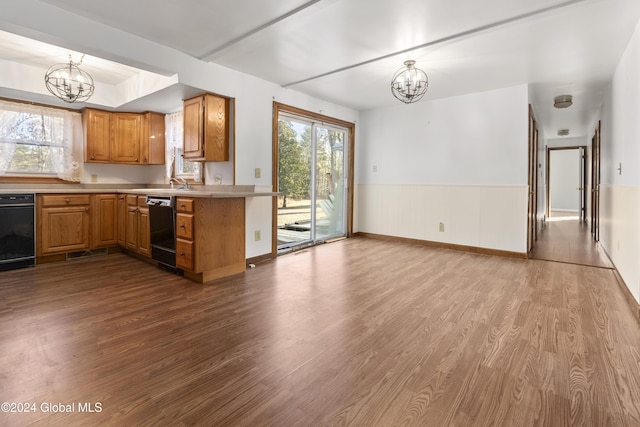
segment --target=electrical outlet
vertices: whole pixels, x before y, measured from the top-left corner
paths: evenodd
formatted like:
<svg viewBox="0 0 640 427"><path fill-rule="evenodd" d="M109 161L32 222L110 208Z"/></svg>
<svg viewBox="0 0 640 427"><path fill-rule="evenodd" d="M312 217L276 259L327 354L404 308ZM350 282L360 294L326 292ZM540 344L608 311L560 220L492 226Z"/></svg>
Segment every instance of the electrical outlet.
<svg viewBox="0 0 640 427"><path fill-rule="evenodd" d="M259 168L255 168L255 178L260 178L261 176L261 169Z"/></svg>
<svg viewBox="0 0 640 427"><path fill-rule="evenodd" d="M91 174L91 182L95 182L94 183L98 181L98 177L97 174Z"/></svg>
<svg viewBox="0 0 640 427"><path fill-rule="evenodd" d="M445 223L440 222L439 225L439 232L443 232L445 231L444 224Z"/></svg>
<svg viewBox="0 0 640 427"><path fill-rule="evenodd" d="M222 180L221 176L220 174L216 174L214 177L214 183L217 184L221 184Z"/></svg>
<svg viewBox="0 0 640 427"><path fill-rule="evenodd" d="M254 237L255 241L260 241L261 239L261 230L255 230L254 233Z"/></svg>
<svg viewBox="0 0 640 427"><path fill-rule="evenodd" d="M373 165L372 169L375 174L378 170L378 166L377 165Z"/></svg>

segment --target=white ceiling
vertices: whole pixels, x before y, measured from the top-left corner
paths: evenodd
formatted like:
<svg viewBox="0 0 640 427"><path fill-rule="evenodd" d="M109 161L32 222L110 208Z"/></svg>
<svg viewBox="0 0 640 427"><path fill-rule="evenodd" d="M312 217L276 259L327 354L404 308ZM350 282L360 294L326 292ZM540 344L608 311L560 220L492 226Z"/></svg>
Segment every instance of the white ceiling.
<svg viewBox="0 0 640 427"><path fill-rule="evenodd" d="M412 59L429 75L430 87L425 100L522 84L530 84L530 96L539 122L548 137L554 136L559 128L569 128L572 136L589 136L606 88L640 17L640 0L405 0L401 2L389 0L252 0L220 1L185 0L160 3L154 0L112 0L108 2L88 2L84 0L42 0L42 2L180 51L204 61L209 61L331 101L360 110L364 110L398 104L389 89L390 78L406 59ZM0 39L0 58L13 57L15 61L47 61L38 55L22 54ZM565 111L552 108L552 97L566 93L575 95L574 106Z"/></svg>

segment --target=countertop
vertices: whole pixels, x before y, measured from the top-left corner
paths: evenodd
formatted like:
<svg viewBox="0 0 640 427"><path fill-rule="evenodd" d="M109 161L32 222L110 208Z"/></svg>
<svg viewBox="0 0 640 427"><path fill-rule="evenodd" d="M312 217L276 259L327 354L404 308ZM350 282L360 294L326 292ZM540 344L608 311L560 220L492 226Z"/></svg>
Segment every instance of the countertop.
<svg viewBox="0 0 640 427"><path fill-rule="evenodd" d="M109 186L100 185L96 186L87 185L71 188L67 186L45 186L28 188L21 185L14 188L10 186L0 186L0 193L5 194L23 194L27 193L44 194L96 194L109 193L132 194L167 196L179 196L199 198L227 198L250 197L276 196L280 193L273 192L256 190L254 186L249 185L245 186L221 185L213 186L194 186L191 190L177 189L172 189L166 186L139 186L135 188L126 188L127 186L121 186L117 185Z"/></svg>

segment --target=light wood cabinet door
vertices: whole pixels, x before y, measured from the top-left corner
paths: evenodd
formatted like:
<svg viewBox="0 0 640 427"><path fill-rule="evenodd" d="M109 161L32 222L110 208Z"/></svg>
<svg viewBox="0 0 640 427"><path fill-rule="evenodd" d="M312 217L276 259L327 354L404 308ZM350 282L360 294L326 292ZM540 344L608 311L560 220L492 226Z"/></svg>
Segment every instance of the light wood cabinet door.
<svg viewBox="0 0 640 427"><path fill-rule="evenodd" d="M91 248L98 248L114 246L118 243L118 226L117 215L118 195L114 194L98 194L92 196L92 204L91 217L92 229Z"/></svg>
<svg viewBox="0 0 640 427"><path fill-rule="evenodd" d="M90 215L90 210L89 206L63 206L59 207L48 207L40 209L40 236L39 255L45 255L89 249Z"/></svg>
<svg viewBox="0 0 640 427"><path fill-rule="evenodd" d="M126 226L127 212L126 195L120 194L117 201L117 242L118 246L122 247L126 247Z"/></svg>
<svg viewBox="0 0 640 427"><path fill-rule="evenodd" d="M111 122L112 135L111 158L113 162L120 163L140 163L140 148L141 126L141 115L133 113L112 113Z"/></svg>
<svg viewBox="0 0 640 427"><path fill-rule="evenodd" d="M229 161L229 100L227 98L206 94L204 98L205 102L204 142L205 157L206 161Z"/></svg>
<svg viewBox="0 0 640 427"><path fill-rule="evenodd" d="M110 150L111 148L111 113L106 111L98 110L87 108L82 113L85 142L85 158L86 162L100 162L105 163L111 160Z"/></svg>
<svg viewBox="0 0 640 427"><path fill-rule="evenodd" d="M140 143L140 163L145 164L165 164L165 115L160 113L148 112L141 116L142 122L142 131Z"/></svg>
<svg viewBox="0 0 640 427"><path fill-rule="evenodd" d="M203 97L202 96L186 100L183 102L183 155L185 159L197 159L204 160L203 131L204 112Z"/></svg>
<svg viewBox="0 0 640 427"><path fill-rule="evenodd" d="M147 256L151 257L150 236L149 209L145 207L138 207L138 253Z"/></svg>

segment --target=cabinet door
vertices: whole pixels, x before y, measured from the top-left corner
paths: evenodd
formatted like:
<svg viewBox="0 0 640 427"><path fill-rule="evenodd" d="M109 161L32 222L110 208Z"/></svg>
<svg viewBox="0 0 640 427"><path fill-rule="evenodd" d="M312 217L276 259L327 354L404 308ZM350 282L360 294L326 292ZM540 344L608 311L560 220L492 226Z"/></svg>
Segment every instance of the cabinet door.
<svg viewBox="0 0 640 427"><path fill-rule="evenodd" d="M91 222L93 226L92 241L91 247L94 248L113 246L117 244L118 236L117 209L118 198L116 194L99 194L92 196L92 203Z"/></svg>
<svg viewBox="0 0 640 427"><path fill-rule="evenodd" d="M126 196L121 194L122 195L118 195L117 208L117 242L118 246L125 247L126 245L126 227L127 211Z"/></svg>
<svg viewBox="0 0 640 427"><path fill-rule="evenodd" d="M90 211L89 206L66 206L64 207L54 207L42 208L40 211L41 214L40 223L41 228L40 233L41 254L49 254L89 249L90 215Z"/></svg>
<svg viewBox="0 0 640 427"><path fill-rule="evenodd" d="M143 255L151 256L150 237L149 210L148 208L144 208L138 207L138 252Z"/></svg>
<svg viewBox="0 0 640 427"><path fill-rule="evenodd" d="M165 118L164 114L152 112L146 112L142 117L142 129L140 150L140 162L143 164L165 164Z"/></svg>
<svg viewBox="0 0 640 427"><path fill-rule="evenodd" d="M201 96L196 98L185 100L183 104L183 155L185 159L197 159L204 160L203 135L203 120L204 116L203 107L203 97Z"/></svg>
<svg viewBox="0 0 640 427"><path fill-rule="evenodd" d="M86 150L85 159L88 162L110 162L110 136L111 128L110 124L111 112L91 109L85 109L83 112L83 125L85 137Z"/></svg>
<svg viewBox="0 0 640 427"><path fill-rule="evenodd" d="M132 251L138 251L138 209L137 205L131 206L127 206L126 223L126 230L125 234L126 242L126 248Z"/></svg>
<svg viewBox="0 0 640 427"><path fill-rule="evenodd" d="M206 161L229 161L229 102L227 98L206 94L205 99L204 148Z"/></svg>
<svg viewBox="0 0 640 427"><path fill-rule="evenodd" d="M112 113L111 121L112 135L112 161L120 163L139 163L141 128L141 115L133 113Z"/></svg>

